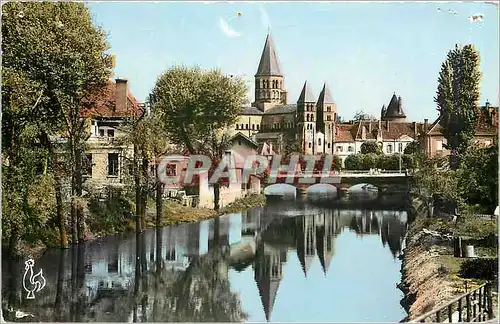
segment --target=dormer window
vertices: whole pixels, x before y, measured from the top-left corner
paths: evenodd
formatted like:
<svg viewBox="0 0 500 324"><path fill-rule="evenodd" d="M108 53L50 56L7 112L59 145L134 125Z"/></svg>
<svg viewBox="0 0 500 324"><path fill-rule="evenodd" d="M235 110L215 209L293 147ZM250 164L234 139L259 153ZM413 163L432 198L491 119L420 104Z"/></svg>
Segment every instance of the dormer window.
<svg viewBox="0 0 500 324"><path fill-rule="evenodd" d="M105 135L104 129L99 129L99 135L100 137L104 137L104 133Z"/></svg>
<svg viewBox="0 0 500 324"><path fill-rule="evenodd" d="M107 135L108 137L113 138L115 133L114 134L114 130L112 129L108 129L107 131Z"/></svg>

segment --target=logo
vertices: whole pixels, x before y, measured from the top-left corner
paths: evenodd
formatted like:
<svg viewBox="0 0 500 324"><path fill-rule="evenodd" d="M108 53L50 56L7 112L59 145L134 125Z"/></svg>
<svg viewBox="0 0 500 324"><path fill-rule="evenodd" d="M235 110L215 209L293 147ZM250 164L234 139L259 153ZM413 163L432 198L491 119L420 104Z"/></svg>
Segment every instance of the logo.
<svg viewBox="0 0 500 324"><path fill-rule="evenodd" d="M27 293L27 299L35 299L34 293L42 290L46 286L46 281L42 273L42 269L35 275L33 269L35 263L33 259L31 258L25 261L25 271L23 279L23 287Z"/></svg>

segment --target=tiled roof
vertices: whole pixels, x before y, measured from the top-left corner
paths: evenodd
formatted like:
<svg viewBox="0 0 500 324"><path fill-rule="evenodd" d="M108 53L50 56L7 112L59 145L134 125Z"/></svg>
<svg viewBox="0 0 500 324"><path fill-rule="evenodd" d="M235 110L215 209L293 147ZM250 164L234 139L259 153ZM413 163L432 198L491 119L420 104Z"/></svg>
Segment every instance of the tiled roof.
<svg viewBox="0 0 500 324"><path fill-rule="evenodd" d="M259 109L255 107L249 106L247 107L242 107L241 115L261 115L264 113Z"/></svg>
<svg viewBox="0 0 500 324"><path fill-rule="evenodd" d="M134 96L129 91L127 98L127 105L126 109L116 110L116 86L115 82L110 80L102 89L102 90L92 95L86 102L82 104L82 117L124 117L139 116L142 114L143 110L141 106Z"/></svg>
<svg viewBox="0 0 500 324"><path fill-rule="evenodd" d="M303 88L299 97L298 102L316 102L316 98L315 98L309 85L307 81L305 81Z"/></svg>
<svg viewBox="0 0 500 324"><path fill-rule="evenodd" d="M276 106L267 110L262 114L266 115L277 114L282 114L295 113L297 109L297 105L295 104L289 104L285 105L282 105Z"/></svg>
<svg viewBox="0 0 500 324"><path fill-rule="evenodd" d="M354 124L337 124L336 126L336 130L335 141L338 142L350 142L354 141L353 131L356 127L356 125Z"/></svg>
<svg viewBox="0 0 500 324"><path fill-rule="evenodd" d="M417 136L415 133L415 126L413 122L407 122L403 123L399 122L389 122L389 129L386 122L372 121L361 121L354 124L337 124L337 133L335 138L337 142L349 142L357 140L359 141L366 140L376 140L379 129L383 132L381 135L383 140L393 140L401 138L403 136L408 136L416 140ZM416 123L417 134L423 131L423 123ZM365 129L365 139L362 138L362 132L363 126ZM371 132L370 129L370 123L371 125Z"/></svg>
<svg viewBox="0 0 500 324"><path fill-rule="evenodd" d="M269 33L266 38L264 48L261 57L257 72L255 76L283 76L280 67L278 56L277 56L273 40L271 34Z"/></svg>
<svg viewBox="0 0 500 324"><path fill-rule="evenodd" d="M329 89L326 83L325 83L321 92L320 93L317 104L333 104L334 102Z"/></svg>

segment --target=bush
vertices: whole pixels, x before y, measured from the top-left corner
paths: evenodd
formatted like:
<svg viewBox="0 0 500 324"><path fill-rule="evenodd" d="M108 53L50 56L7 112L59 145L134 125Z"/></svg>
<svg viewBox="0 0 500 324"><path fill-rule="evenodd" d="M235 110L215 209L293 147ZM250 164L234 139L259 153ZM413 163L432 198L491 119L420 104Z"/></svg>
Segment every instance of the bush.
<svg viewBox="0 0 500 324"><path fill-rule="evenodd" d="M474 259L467 260L461 264L460 268L459 275L464 278L472 278L479 279L492 280L496 279L498 272L498 258L485 259L480 258Z"/></svg>

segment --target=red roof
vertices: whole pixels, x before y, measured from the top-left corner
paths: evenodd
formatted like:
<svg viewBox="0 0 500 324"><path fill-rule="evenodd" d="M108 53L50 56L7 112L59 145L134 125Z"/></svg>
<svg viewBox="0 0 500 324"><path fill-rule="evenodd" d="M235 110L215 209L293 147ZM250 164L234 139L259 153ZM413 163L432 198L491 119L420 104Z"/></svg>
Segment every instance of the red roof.
<svg viewBox="0 0 500 324"><path fill-rule="evenodd" d="M134 96L129 92L127 96L127 104L126 109L116 109L116 83L110 79L102 89L89 97L83 105L82 116L87 117L128 117L135 116L137 117L141 115L143 111L142 107Z"/></svg>

